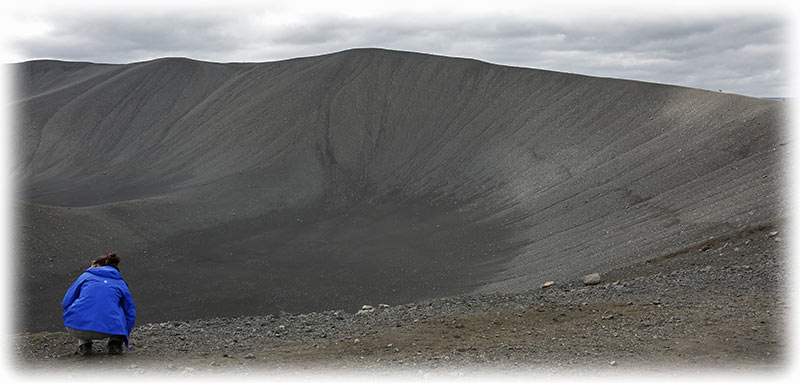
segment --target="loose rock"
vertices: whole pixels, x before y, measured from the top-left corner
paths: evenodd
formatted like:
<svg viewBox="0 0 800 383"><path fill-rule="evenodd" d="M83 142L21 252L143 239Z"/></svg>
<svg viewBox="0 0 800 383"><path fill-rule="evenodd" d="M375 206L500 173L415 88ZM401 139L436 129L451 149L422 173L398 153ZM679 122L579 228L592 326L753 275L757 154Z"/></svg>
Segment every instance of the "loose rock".
<svg viewBox="0 0 800 383"><path fill-rule="evenodd" d="M599 273L592 273L594 274L589 274L585 276L584 275L583 281L584 285L595 285L600 283L601 281L601 277Z"/></svg>
<svg viewBox="0 0 800 383"><path fill-rule="evenodd" d="M375 309L373 306L369 305L363 305L361 309L355 314L359 315L369 313L371 313L375 311Z"/></svg>

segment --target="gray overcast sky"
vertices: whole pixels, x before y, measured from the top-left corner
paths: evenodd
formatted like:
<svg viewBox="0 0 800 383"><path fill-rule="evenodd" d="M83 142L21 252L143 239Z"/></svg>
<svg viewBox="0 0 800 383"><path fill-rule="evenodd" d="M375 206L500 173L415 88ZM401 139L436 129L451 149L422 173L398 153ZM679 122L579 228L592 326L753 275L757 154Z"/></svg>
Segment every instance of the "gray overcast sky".
<svg viewBox="0 0 800 383"><path fill-rule="evenodd" d="M126 63L168 56L181 56L216 62L247 61L269 61L327 53L358 47L378 47L471 58L500 64L665 83L757 96L792 96L789 85L790 31L793 22L789 2L759 1L756 9L744 2L705 2L703 7L679 0L642 6L635 2L519 2L499 0L482 2L448 1L407 1L391 6L375 1L285 2L275 1L174 2L141 0L115 3L95 1L54 2L31 0L5 5L0 21L5 25L3 61L12 62L46 58L81 61Z"/></svg>

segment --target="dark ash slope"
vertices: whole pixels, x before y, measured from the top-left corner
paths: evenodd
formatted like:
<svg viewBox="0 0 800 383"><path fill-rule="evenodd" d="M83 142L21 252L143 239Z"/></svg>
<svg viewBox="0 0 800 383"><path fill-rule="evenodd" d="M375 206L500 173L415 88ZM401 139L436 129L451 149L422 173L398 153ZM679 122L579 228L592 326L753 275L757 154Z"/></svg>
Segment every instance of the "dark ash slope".
<svg viewBox="0 0 800 383"><path fill-rule="evenodd" d="M41 61L18 64L17 184L19 188L19 308L22 331L60 329L60 300L66 288L94 256L117 249L123 257L122 269L140 308L140 322L358 307L363 302L402 303L426 298L473 292L526 290L548 280L571 279L589 272L608 270L688 248L711 237L779 221L781 217L785 118L782 103L679 87L491 65L477 61L370 49L262 64L215 64L182 59L162 59L123 66Z"/></svg>

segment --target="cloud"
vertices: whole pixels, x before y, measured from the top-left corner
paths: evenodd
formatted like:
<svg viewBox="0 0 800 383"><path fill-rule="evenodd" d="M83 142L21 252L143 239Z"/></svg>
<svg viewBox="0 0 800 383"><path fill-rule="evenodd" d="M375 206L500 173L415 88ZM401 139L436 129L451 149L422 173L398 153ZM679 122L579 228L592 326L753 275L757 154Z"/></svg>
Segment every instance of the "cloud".
<svg viewBox="0 0 800 383"><path fill-rule="evenodd" d="M761 96L784 95L788 93L786 22L776 16L747 14L716 16L687 16L647 14L638 17L605 15L600 17L543 17L534 12L515 14L493 12L464 14L451 13L373 12L364 16L326 10L304 11L255 7L198 8L188 12L179 8L123 12L111 10L41 12L35 17L40 33L20 34L10 40L10 49L21 59L46 58L101 62L132 62L167 56L183 56L212 61L268 61L333 52L355 47L378 47L474 58L495 63L601 76L644 80Z"/></svg>
<svg viewBox="0 0 800 383"><path fill-rule="evenodd" d="M109 15L97 12L61 15L47 19L48 33L42 35L22 36L11 41L12 48L19 50L23 56L105 62L128 62L163 56L191 55L204 54L208 55L225 54L225 50L233 46L230 40L236 32L234 15L191 13L138 13L122 15Z"/></svg>

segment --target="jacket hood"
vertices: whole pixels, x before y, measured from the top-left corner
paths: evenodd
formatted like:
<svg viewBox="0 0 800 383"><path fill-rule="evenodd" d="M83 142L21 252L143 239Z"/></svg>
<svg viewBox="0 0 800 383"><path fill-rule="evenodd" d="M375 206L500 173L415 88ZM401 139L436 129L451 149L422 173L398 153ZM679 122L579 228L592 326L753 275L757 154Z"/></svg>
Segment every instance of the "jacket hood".
<svg viewBox="0 0 800 383"><path fill-rule="evenodd" d="M85 271L97 276L105 278L118 279L122 279L122 275L118 270L111 266L104 266L100 267L90 268Z"/></svg>

